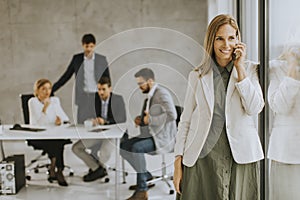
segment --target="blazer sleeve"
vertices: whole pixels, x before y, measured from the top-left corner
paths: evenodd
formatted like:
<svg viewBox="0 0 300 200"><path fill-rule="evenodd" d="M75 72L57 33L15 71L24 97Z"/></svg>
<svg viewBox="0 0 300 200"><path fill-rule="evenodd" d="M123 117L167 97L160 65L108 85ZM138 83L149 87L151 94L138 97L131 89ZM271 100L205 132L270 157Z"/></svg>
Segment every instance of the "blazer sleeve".
<svg viewBox="0 0 300 200"><path fill-rule="evenodd" d="M157 105L151 106L149 113L149 125L152 126L163 126L165 123L176 120L177 116L176 110L171 96L167 90L164 89L160 92L159 103L160 101L159 105Z"/></svg>
<svg viewBox="0 0 300 200"><path fill-rule="evenodd" d="M245 79L235 84L236 87L239 93L241 99L242 105L245 111L248 115L255 115L259 114L262 110L264 106L264 101L262 91L259 83L257 71L257 65L253 64L249 64L248 67L247 71L248 75Z"/></svg>
<svg viewBox="0 0 300 200"><path fill-rule="evenodd" d="M59 88L63 86L72 76L75 72L75 61L76 63L75 55L74 55L71 61L66 70L63 74L59 79L57 82L55 82L52 88L52 93L56 92Z"/></svg>
<svg viewBox="0 0 300 200"><path fill-rule="evenodd" d="M270 63L270 82L268 92L268 100L270 107L275 113L279 113L284 114L289 113L295 104L297 96L299 92L300 88L300 81L294 79L290 77L286 76L287 71L286 68L286 62L282 61L274 61Z"/></svg>
<svg viewBox="0 0 300 200"><path fill-rule="evenodd" d="M113 115L108 117L107 122L109 124L113 124L126 122L126 113L125 104L122 96L113 94L111 97L111 100L109 105L111 108L112 114Z"/></svg>
<svg viewBox="0 0 300 200"><path fill-rule="evenodd" d="M179 124L178 125L178 131L176 137L176 141L174 149L174 152L175 156L182 155L183 155L185 146L186 139L188 134L192 115L196 107L196 95L195 97L196 92L197 82L199 78L198 76L199 76L198 72L194 71L191 71L188 78L188 83L183 107L183 111L181 115Z"/></svg>

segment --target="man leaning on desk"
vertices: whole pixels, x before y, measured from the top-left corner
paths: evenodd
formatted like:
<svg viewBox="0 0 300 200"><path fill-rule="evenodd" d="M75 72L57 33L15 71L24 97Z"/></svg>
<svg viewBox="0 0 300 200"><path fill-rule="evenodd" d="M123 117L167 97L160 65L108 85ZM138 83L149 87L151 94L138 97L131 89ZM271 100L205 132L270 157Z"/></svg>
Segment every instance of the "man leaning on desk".
<svg viewBox="0 0 300 200"><path fill-rule="evenodd" d="M99 140L91 139L87 139L83 140L80 140L75 143L72 148L73 152L81 159L83 160L85 164L89 167L89 173L84 176L83 179L84 182L88 182L93 181L106 176L107 174L104 163L108 161L111 155L111 146L112 142L111 139L97 139ZM111 124L122 123L126 121L126 114L124 101L121 95L119 95L112 93L111 80L107 77L101 77L97 84L98 92L95 93L95 102L96 118L92 120L94 125L98 124L102 125ZM86 152L86 149L90 149L95 147L95 145L100 145L99 160L93 157L93 155Z"/></svg>

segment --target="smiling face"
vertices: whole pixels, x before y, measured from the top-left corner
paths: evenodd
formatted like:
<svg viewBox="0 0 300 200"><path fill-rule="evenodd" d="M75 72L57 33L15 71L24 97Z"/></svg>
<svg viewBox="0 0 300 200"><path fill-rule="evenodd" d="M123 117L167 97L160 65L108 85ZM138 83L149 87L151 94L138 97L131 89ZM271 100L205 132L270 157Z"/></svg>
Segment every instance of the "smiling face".
<svg viewBox="0 0 300 200"><path fill-rule="evenodd" d="M216 33L216 34L213 45L214 47L214 52L215 58L217 62L221 67L225 67L232 60L232 56L234 49L235 46L238 41L236 34L237 31L231 25L227 24L221 26L220 27Z"/></svg>

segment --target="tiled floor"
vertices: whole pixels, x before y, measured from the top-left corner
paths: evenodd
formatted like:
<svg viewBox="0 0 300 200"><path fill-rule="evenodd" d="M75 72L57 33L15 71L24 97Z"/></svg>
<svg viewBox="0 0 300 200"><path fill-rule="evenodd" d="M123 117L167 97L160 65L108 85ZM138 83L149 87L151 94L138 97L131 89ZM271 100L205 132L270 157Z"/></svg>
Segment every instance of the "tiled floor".
<svg viewBox="0 0 300 200"><path fill-rule="evenodd" d="M36 174L32 173L32 180L26 182L26 187L22 188L16 195L0 195L0 200L51 200L55 199L72 200L88 199L89 200L110 200L114 199L114 185L115 175L114 171L109 171L110 182L104 184L104 180L99 180L88 183L83 182L81 177L87 172L87 168L71 151L71 144L65 147L65 160L66 164L72 166L75 172L74 177L67 177L68 187L61 187L56 183L49 183L46 179L47 175L43 173ZM35 151L26 145L25 142L19 141L21 142L5 142L4 145L6 155L19 154L25 154L26 164L32 158L40 153L40 151ZM157 182L155 187L149 190L149 200L162 199L167 200L171 200L175 199L175 195L169 195L169 190L165 183L161 182ZM129 173L126 178L127 184L122 184L122 178L120 175L120 199L123 200L130 196L133 192L128 190L128 186L135 183L136 176L133 172L131 167L126 163L126 169ZM155 175L159 175L160 173L161 156L146 156L148 168ZM173 155L170 154L166 159L168 168L167 169L168 173L172 171L172 161ZM113 155L108 164L112 165L114 161ZM68 176L68 170L65 170L65 175Z"/></svg>

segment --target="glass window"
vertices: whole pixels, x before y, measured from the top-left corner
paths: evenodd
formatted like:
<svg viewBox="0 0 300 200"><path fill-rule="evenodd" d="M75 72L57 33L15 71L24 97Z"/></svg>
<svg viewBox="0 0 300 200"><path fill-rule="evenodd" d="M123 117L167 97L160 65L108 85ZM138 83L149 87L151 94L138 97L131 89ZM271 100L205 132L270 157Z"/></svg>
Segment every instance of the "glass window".
<svg viewBox="0 0 300 200"><path fill-rule="evenodd" d="M270 132L269 143L267 155L270 164L269 179L269 199L286 200L284 199L294 200L299 199L300 195L300 123L300 32L300 28L299 24L300 14L299 10L300 4L299 0L273 0L269 2L269 65L269 79L268 96L270 124L269 128Z"/></svg>

